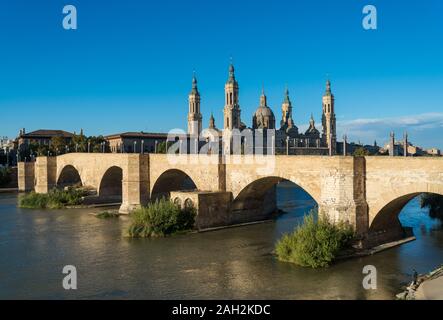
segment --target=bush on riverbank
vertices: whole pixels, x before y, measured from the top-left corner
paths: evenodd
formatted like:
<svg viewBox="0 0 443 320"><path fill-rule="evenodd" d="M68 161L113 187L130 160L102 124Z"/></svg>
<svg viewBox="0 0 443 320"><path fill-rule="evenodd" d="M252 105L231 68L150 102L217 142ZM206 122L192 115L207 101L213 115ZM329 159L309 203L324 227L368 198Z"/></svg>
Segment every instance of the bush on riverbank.
<svg viewBox="0 0 443 320"><path fill-rule="evenodd" d="M132 221L128 231L130 237L160 237L176 233L182 231L190 230L193 228L195 219L196 212L194 208L190 208L182 209L178 206L167 199L162 198L150 204L146 207L143 207L134 211L131 215Z"/></svg>
<svg viewBox="0 0 443 320"><path fill-rule="evenodd" d="M427 193L426 194L422 194L420 200L421 208L429 208L429 214L431 218L435 218L439 219L443 221L443 196L437 194L433 194Z"/></svg>
<svg viewBox="0 0 443 320"><path fill-rule="evenodd" d="M343 224L339 225L335 225L331 223L325 218L320 218L316 221L314 217L315 211L312 210L304 219L303 224L297 227L292 233L284 235L276 244L276 252L278 259L282 261L294 263L301 266L316 268L329 266L339 252L341 250L347 247L353 237L353 232L351 227Z"/></svg>
<svg viewBox="0 0 443 320"><path fill-rule="evenodd" d="M2 187L8 185L11 181L11 170L8 168L4 167L0 167L0 187Z"/></svg>
<svg viewBox="0 0 443 320"><path fill-rule="evenodd" d="M56 189L52 189L46 194L41 194L33 192L20 196L19 201L19 207L25 208L38 209L59 209L68 206L81 205L84 196L88 193L84 189L69 188L64 190Z"/></svg>

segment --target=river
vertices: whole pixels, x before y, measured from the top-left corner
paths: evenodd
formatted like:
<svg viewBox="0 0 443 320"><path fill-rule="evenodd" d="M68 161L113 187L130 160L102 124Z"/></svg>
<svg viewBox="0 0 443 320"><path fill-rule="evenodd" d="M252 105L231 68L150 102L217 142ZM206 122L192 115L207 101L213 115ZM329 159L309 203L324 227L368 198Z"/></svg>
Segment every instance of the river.
<svg viewBox="0 0 443 320"><path fill-rule="evenodd" d="M20 209L16 207L17 194L0 194L0 299L393 299L403 285L411 280L412 267L420 273L428 272L443 263L443 229L438 221L429 218L426 210L420 209L418 198L413 200L403 209L400 217L403 224L413 227L417 240L372 256L344 261L325 269L315 270L277 261L271 254L275 242L283 232L291 231L303 218L304 214L315 204L302 190L285 185L278 188L278 205L288 212L272 222L208 232L182 235L159 239L129 239L123 236L129 218L99 219L89 213L99 209L39 210ZM65 265L75 265L78 275L78 290L64 290L62 286L62 270ZM365 265L374 265L377 269L377 290L365 290L362 286L363 275L362 270Z"/></svg>

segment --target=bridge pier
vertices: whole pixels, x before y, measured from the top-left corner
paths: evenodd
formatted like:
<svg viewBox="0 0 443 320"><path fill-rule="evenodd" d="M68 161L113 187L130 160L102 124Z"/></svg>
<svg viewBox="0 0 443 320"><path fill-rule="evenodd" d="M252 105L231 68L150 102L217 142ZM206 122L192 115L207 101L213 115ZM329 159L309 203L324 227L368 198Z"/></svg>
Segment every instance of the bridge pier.
<svg viewBox="0 0 443 320"><path fill-rule="evenodd" d="M35 180L35 163L33 162L19 162L18 165L18 188L20 192L26 192L34 190Z"/></svg>
<svg viewBox="0 0 443 320"><path fill-rule="evenodd" d="M122 192L122 203L119 210L119 213L124 214L128 214L132 211L148 203L149 199L149 155L129 154L127 157L125 166L123 171Z"/></svg>
<svg viewBox="0 0 443 320"><path fill-rule="evenodd" d="M35 193L47 193L56 186L57 162L57 157L49 157L46 156L42 157L37 157L35 164L35 182L36 180L35 189Z"/></svg>

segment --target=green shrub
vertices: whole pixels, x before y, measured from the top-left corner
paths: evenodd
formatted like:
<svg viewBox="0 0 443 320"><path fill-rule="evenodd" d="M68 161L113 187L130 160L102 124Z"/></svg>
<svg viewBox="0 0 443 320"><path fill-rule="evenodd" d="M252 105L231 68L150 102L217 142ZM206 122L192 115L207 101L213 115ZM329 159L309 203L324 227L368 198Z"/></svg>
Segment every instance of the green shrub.
<svg viewBox="0 0 443 320"><path fill-rule="evenodd" d="M422 194L420 200L421 208L429 208L429 214L431 218L437 218L441 220L443 220L443 196L437 194L425 193L427 194Z"/></svg>
<svg viewBox="0 0 443 320"><path fill-rule="evenodd" d="M195 208L180 209L180 207L166 199L163 198L150 204L146 207L143 207L134 211L131 215L132 221L128 231L130 237L151 237L164 236L178 232L193 229L195 218Z"/></svg>
<svg viewBox="0 0 443 320"><path fill-rule="evenodd" d="M48 194L41 194L33 192L20 196L19 201L19 206L23 208L59 209L68 206L72 206L81 204L84 196L86 195L86 191L82 189L69 188L65 190L55 189L50 190Z"/></svg>
<svg viewBox="0 0 443 320"><path fill-rule="evenodd" d="M303 224L296 228L293 233L284 235L276 244L276 253L279 260L294 263L301 266L316 268L329 266L336 256L339 251L345 248L353 237L353 232L351 227L343 224L339 225L335 225L331 223L325 218L320 218L316 221L314 217L315 212L311 211L304 219Z"/></svg>
<svg viewBox="0 0 443 320"><path fill-rule="evenodd" d="M4 167L0 167L0 187L3 186L5 186L9 184L11 180L11 170L8 168Z"/></svg>

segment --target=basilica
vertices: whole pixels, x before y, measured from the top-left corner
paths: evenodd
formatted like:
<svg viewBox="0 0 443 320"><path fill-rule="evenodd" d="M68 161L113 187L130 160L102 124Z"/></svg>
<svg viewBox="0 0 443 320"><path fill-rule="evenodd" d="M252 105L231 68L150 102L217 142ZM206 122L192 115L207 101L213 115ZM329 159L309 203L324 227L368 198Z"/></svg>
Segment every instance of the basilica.
<svg viewBox="0 0 443 320"><path fill-rule="evenodd" d="M316 127L314 118L312 114L309 123L309 128L304 132L300 132L293 119L293 108L288 89L285 90L283 100L281 107L281 118L279 126L276 125L276 119L274 113L267 102L267 98L263 89L259 102L259 105L252 117L252 127L248 128L241 119L241 110L239 102L239 84L235 77L235 71L232 62L229 67L229 73L227 81L225 85L225 104L223 110L223 130L216 127L214 118L212 114L209 120L209 127L203 131L207 132L220 133L225 134L237 129L241 132L246 129L267 131L272 129L275 133L274 144L275 153L280 154L313 155L333 155L337 153L336 125L336 120L334 104L334 96L331 90L331 83L327 79L325 92L322 98L322 127L320 132ZM189 95L188 130L188 134L195 135L202 133L202 115L200 111L200 94L197 87L197 81L195 73L192 82L192 89Z"/></svg>

